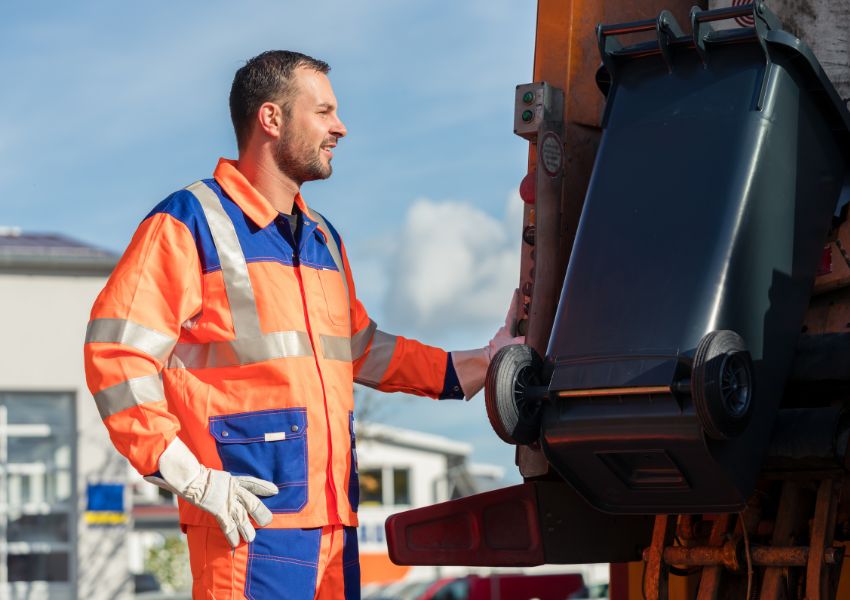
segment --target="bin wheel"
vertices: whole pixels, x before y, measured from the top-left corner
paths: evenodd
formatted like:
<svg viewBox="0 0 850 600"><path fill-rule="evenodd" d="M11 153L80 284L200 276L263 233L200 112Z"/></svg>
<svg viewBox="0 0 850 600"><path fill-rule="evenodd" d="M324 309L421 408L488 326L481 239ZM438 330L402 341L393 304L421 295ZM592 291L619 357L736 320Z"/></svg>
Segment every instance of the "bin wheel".
<svg viewBox="0 0 850 600"><path fill-rule="evenodd" d="M488 417L492 427L501 439L509 444L518 445L529 444L539 439L541 404L539 400L531 400L525 397L525 391L528 386L536 386L540 384L540 373L542 369L542 359L535 350L524 344L504 346L493 358L488 369L485 382L485 403Z"/></svg>
<svg viewBox="0 0 850 600"><path fill-rule="evenodd" d="M691 381L691 394L699 420L707 436L717 440L729 439L738 435L746 428L752 412L754 387L752 361L742 338L735 331L720 330L710 332L701 339L694 357Z"/></svg>

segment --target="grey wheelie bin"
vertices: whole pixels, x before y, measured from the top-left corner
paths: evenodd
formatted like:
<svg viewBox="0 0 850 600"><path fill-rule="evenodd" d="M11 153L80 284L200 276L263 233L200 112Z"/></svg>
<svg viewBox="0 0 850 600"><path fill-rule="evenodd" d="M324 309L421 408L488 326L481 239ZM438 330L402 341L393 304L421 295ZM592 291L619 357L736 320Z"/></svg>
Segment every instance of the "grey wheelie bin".
<svg viewBox="0 0 850 600"><path fill-rule="evenodd" d="M514 443L539 442L552 468L598 509L617 514L739 511L752 492L783 393L831 217L844 197L850 164L850 115L813 54L760 3L743 8L691 12L692 34L685 36L668 12L651 21L600 27L597 32L603 64L598 80L607 97L602 136L546 356L541 360L528 348L516 345L496 358L488 378L488 410L498 433ZM745 14L753 15L755 27L715 32L709 22ZM655 39L623 48L623 34L655 30Z"/></svg>

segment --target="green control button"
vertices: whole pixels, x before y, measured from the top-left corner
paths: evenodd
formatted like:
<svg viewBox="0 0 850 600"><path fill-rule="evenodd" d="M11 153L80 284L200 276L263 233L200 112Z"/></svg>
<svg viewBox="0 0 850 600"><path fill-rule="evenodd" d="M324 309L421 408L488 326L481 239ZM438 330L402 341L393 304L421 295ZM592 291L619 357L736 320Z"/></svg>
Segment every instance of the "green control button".
<svg viewBox="0 0 850 600"><path fill-rule="evenodd" d="M523 102L527 104L531 104L533 102L534 98L534 93L531 91L529 91L524 94L522 98Z"/></svg>
<svg viewBox="0 0 850 600"><path fill-rule="evenodd" d="M527 123L533 120L534 116L534 112L530 110L526 110L522 113L521 117L523 121Z"/></svg>

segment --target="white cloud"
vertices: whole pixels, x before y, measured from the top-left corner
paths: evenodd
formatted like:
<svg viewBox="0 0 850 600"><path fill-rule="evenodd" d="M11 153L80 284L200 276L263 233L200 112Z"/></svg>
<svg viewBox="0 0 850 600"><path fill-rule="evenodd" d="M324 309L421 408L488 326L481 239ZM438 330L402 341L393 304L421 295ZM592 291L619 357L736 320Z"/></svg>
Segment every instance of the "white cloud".
<svg viewBox="0 0 850 600"><path fill-rule="evenodd" d="M471 337L493 332L503 322L513 290L518 282L522 204L517 192L509 195L503 218L499 219L464 201L419 199L410 206L397 239L397 250L389 260L389 279L384 298L385 312L391 326L403 329L405 333L426 334L428 339L449 337L450 332L462 332Z"/></svg>

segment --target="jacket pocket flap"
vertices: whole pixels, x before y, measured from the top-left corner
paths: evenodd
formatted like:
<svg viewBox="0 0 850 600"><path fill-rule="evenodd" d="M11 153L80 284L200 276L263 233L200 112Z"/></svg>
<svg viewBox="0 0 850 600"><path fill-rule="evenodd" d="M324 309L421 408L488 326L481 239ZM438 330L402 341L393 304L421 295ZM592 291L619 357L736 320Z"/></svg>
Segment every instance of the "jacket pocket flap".
<svg viewBox="0 0 850 600"><path fill-rule="evenodd" d="M210 432L218 442L224 444L266 442L275 442L301 438L306 434L307 421L305 408L295 408L293 409L278 409L217 416L211 416L209 422Z"/></svg>

